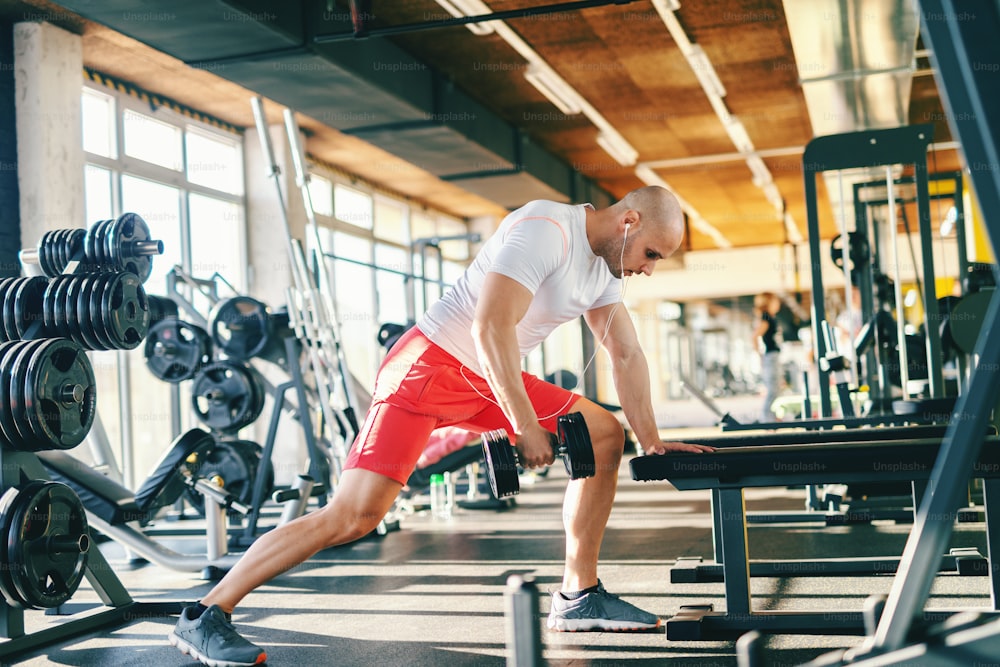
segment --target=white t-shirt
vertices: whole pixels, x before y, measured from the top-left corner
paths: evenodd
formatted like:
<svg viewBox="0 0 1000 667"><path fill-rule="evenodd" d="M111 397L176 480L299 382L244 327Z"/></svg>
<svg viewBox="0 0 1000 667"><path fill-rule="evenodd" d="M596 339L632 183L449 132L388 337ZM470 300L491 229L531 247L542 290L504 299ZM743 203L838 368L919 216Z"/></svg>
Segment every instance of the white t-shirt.
<svg viewBox="0 0 1000 667"><path fill-rule="evenodd" d="M517 340L522 358L537 346L558 326L580 316L586 311L620 301L620 280L612 275L606 262L593 253L586 235L585 212L588 205L571 205L540 200L531 202L507 215L454 287L428 309L417 325L426 336L477 374L482 375L471 331L476 305L487 273L496 272L512 278L527 288L534 297L524 317L516 326Z"/></svg>

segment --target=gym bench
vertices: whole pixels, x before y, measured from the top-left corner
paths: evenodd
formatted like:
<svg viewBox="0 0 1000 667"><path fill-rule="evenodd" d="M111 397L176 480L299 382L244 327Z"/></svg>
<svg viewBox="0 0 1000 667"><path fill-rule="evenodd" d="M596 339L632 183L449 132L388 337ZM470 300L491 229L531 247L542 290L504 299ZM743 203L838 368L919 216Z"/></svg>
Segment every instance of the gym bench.
<svg viewBox="0 0 1000 667"><path fill-rule="evenodd" d="M136 493L93 469L64 451L43 451L36 454L53 481L64 483L76 492L85 508L91 526L150 562L169 569L185 572L202 572L206 578L215 578L220 570L226 570L235 563L235 557L227 557L226 508L239 509L234 497L205 480L189 478L181 471L187 459L197 451L215 442L210 433L193 428L175 440L161 458L153 472ZM181 554L165 547L129 524L146 525L158 510L175 502L190 485L206 496L207 551L205 556Z"/></svg>
<svg viewBox="0 0 1000 667"><path fill-rule="evenodd" d="M944 437L946 425L917 425L871 429L830 429L819 431L784 431L758 434L685 438L686 442L722 447L888 441ZM747 524L763 524L801 522L820 522L827 526L870 522L876 518L910 522L919 499L914 497L912 480L887 484L880 480L872 488L899 487L899 493L884 499L888 504L883 508L872 508L869 500L861 510L854 502L847 510L825 511L814 509L785 512L745 512ZM869 558L826 558L811 560L752 561L750 565L751 577L867 575L896 573L899 557ZM701 557L680 557L670 572L670 583L696 583L719 582L724 581L723 557L719 550L720 507L713 494L712 504L715 554L715 562L704 562ZM952 571L967 576L986 575L987 560L974 548L956 549L942 557L941 571ZM965 507L959 513L959 522L979 521L981 512ZM809 490L816 484L807 484Z"/></svg>
<svg viewBox="0 0 1000 667"><path fill-rule="evenodd" d="M748 549L744 489L819 483L857 483L909 481L916 486L929 479L941 444L940 437L890 441L719 447L716 452L701 454L676 453L635 457L630 462L632 478L638 481L668 481L679 490L711 489L717 538L721 546L726 611L716 612L711 604L684 607L666 623L666 639L687 641L730 640L750 630L775 634L865 634L863 612L752 611L750 585L751 566ZM1000 493L1000 448L994 446L1000 439L988 436L977 463L975 475L984 479L984 500L988 557L994 553L1000 535L991 521ZM925 611L926 622L942 621L955 611ZM994 610L1000 598L997 581L990 567L990 590ZM788 561L786 574L795 573L794 561Z"/></svg>

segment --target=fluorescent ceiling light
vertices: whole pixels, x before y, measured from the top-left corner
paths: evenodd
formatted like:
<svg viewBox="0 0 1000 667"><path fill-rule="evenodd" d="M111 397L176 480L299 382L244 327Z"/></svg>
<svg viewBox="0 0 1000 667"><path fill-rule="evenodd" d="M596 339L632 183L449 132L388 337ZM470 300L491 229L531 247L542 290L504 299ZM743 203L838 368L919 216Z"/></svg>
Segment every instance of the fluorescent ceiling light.
<svg viewBox="0 0 1000 667"><path fill-rule="evenodd" d="M680 4L679 0L652 0L652 3L657 10L664 11L670 11L677 12L680 8Z"/></svg>
<svg viewBox="0 0 1000 667"><path fill-rule="evenodd" d="M623 138L619 135L606 132L601 132L597 138L598 145L603 149L622 166L630 166L635 164L638 156L638 151L634 148Z"/></svg>
<svg viewBox="0 0 1000 667"><path fill-rule="evenodd" d="M713 66L707 55L699 45L695 44L691 46L690 53L686 55L687 61L700 82L703 88L714 93L720 97L726 97L726 91Z"/></svg>
<svg viewBox="0 0 1000 667"><path fill-rule="evenodd" d="M802 243L804 239L796 224L791 214L786 212L784 215L784 224L788 234L788 240L794 244Z"/></svg>
<svg viewBox="0 0 1000 667"><path fill-rule="evenodd" d="M480 0L435 0L439 5L455 18L461 18L475 16L480 16L492 13L492 10ZM482 23L470 23L464 26L476 35L484 35L492 33L494 30L490 22L484 22Z"/></svg>
<svg viewBox="0 0 1000 667"><path fill-rule="evenodd" d="M730 116L727 122L724 123L724 128L738 151L742 153L752 153L754 150L754 145L741 121L736 116Z"/></svg>
<svg viewBox="0 0 1000 667"><path fill-rule="evenodd" d="M752 154L746 158L746 163L753 175L754 184L758 187L762 187L772 181L772 177L764 161L757 154Z"/></svg>
<svg viewBox="0 0 1000 667"><path fill-rule="evenodd" d="M574 90L552 71L532 64L525 73L525 78L551 102L565 114L572 115L581 113L582 109L579 103L579 95Z"/></svg>

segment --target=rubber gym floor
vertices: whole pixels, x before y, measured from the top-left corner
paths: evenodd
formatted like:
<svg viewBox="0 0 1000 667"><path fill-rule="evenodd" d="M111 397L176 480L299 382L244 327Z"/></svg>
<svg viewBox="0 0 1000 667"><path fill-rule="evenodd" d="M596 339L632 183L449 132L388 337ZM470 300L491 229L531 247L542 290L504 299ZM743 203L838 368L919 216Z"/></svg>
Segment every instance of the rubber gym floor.
<svg viewBox="0 0 1000 667"><path fill-rule="evenodd" d="M506 511L460 510L449 520L434 519L426 511L404 516L400 530L323 552L251 594L237 610L233 621L245 637L265 648L271 665L485 666L506 664L504 590L511 574L532 575L539 586L539 622L549 609L549 594L561 581L563 550L561 500L567 474L557 464L548 475L524 486L515 507ZM628 474L628 453L622 467L619 490L604 541L599 574L609 590L666 619L683 605L711 603L724 610L723 583L670 584L669 570L679 556L713 557L708 491L679 492L665 483L635 483ZM668 642L662 629L646 633L542 633L544 658L550 666L670 665L676 667L710 667L737 664L734 641ZM748 530L753 559L894 556L901 554L911 524L878 521L868 524L829 527L819 523L751 524ZM165 640L176 618L137 614L129 624L57 644L21 657L17 665L192 665ZM889 592L893 578L888 575L869 576L753 578L754 610L809 610L829 613L832 623L840 610L859 610L868 594ZM196 600L211 587L196 574L178 573L154 566L126 563L124 551L112 542L99 545L136 601ZM861 637L782 635L767 638L766 661L773 667L799 664L836 648L857 645ZM928 607L984 610L990 606L987 577L937 576ZM777 488L747 491L748 511L802 510L804 490ZM952 546L986 549L981 524L957 524ZM59 622L58 617L27 611L25 620L27 632ZM197 553L198 541L164 537L167 547ZM85 580L72 602L98 601ZM686 430L666 432L681 439Z"/></svg>

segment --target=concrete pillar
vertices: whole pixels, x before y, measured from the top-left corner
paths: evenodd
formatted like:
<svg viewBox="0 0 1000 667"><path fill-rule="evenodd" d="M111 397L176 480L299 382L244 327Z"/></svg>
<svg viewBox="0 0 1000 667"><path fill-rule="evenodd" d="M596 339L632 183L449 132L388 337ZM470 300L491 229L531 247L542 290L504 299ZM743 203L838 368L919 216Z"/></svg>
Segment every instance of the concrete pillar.
<svg viewBox="0 0 1000 667"><path fill-rule="evenodd" d="M19 199L17 177L17 149L13 33L13 23L3 22L0 26L0 278L15 277L21 272L17 254L21 248L19 213Z"/></svg>
<svg viewBox="0 0 1000 667"><path fill-rule="evenodd" d="M251 127L246 133L244 144L247 200L246 207L248 258L250 270L249 293L274 308L286 304L285 289L294 285L283 217L275 185L267 159L263 154L257 131ZM269 129L271 145L280 169L280 183L292 236L304 244L305 234L305 213L301 195L296 183L287 137L283 125L272 125Z"/></svg>
<svg viewBox="0 0 1000 667"><path fill-rule="evenodd" d="M294 286L284 221L274 179L254 127L246 131L244 147L247 198L246 203L247 238L249 270L248 292L275 310L287 305L286 289ZM273 125L269 127L270 142L280 170L281 194L287 213L292 236L305 243L305 213L301 195L296 183L287 136L283 125ZM285 415L281 420L272 459L276 484L291 484L298 474L306 472L301 463L306 460L305 440L300 425ZM263 446L267 433L268 420L274 405L269 396L262 417L253 426L255 440ZM284 372L259 364L258 368L276 385L289 379ZM295 402L294 390L286 395Z"/></svg>
<svg viewBox="0 0 1000 667"><path fill-rule="evenodd" d="M21 239L22 247L34 247L44 231L85 226L84 175L84 157L81 126L82 44L79 36L47 23L19 23L14 26L14 52Z"/></svg>

